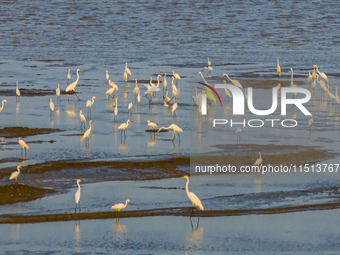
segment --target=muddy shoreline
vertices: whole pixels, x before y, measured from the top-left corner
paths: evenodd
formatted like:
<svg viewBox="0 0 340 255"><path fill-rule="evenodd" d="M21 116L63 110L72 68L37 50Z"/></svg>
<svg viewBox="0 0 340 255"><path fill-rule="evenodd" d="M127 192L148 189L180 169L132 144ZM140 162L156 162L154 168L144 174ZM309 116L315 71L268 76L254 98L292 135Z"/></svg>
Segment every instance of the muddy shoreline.
<svg viewBox="0 0 340 255"><path fill-rule="evenodd" d="M328 210L336 209L340 208L340 203L325 203L327 204L306 205L280 208L257 209L249 210L213 210L199 211L195 210L192 212L192 207L182 207L168 208L144 210L123 211L119 214L119 218L138 218L156 216L164 216L209 217L234 216L255 215L263 215L299 212L305 211ZM0 224L16 224L48 222L67 221L89 220L98 219L118 219L116 212L112 211L113 212L98 212L90 213L92 212L78 213L52 214L38 215L0 215Z"/></svg>

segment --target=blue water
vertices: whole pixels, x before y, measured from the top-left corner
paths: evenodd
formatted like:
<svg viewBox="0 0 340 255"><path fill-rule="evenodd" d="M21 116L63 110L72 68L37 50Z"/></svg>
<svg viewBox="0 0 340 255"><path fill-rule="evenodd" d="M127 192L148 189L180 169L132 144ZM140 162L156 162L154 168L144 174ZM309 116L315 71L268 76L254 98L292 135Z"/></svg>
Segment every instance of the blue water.
<svg viewBox="0 0 340 255"><path fill-rule="evenodd" d="M197 75L207 65L207 57L212 63L211 82L215 82L224 72L241 82L260 79L266 84L290 83L290 68L294 68L294 80L303 88L309 88L307 82L308 72L315 63L328 76L332 94L339 83L339 63L340 21L337 1L232 1L231 2L163 1L118 2L102 1L75 2L69 1L24 1L2 2L0 10L0 52L0 100L5 98L10 102L0 114L0 127L17 126L59 128L61 132L23 138L30 146L27 157L21 157L17 139L1 139L1 158L15 160L0 164L0 168L13 167L13 172L18 162L23 165L23 172L19 178L19 183L25 183L25 167L37 163L66 159L77 160L111 160L137 157L147 160L155 156L169 157L190 156L190 117L196 110L190 97L190 87L193 81L202 81ZM165 229L158 229L167 218L149 220L149 225L139 227L130 237L127 233L123 226L124 245L117 248L120 240L92 245L95 240L91 235L83 242L79 242L79 229L75 231L75 238L64 239L61 228L56 232L55 241L51 243L40 236L31 240L21 238L21 227L5 226L15 234L2 242L8 252L46 253L51 252L80 253L88 250L101 252L116 251L137 254L139 249L144 253L166 253L190 251L197 254L223 253L227 250L236 255L246 251L250 254L277 254L281 251L308 254L326 251L336 243L334 229L332 239L322 240L310 235L314 231L324 235L330 223L323 228L323 216L334 215L334 211L322 212L313 212L315 226L307 220L303 234L319 241L309 249L311 242L308 238L289 239L290 231L298 232L293 228L279 232L296 213L276 217L277 227L268 234L267 221L270 216L248 216L246 226L241 218L232 228L238 234L227 239L220 237L229 231L230 224L225 224L214 237L202 246L202 232L194 248L187 249L185 243L178 244L177 229L169 228L168 245L160 247L166 238L159 238L147 247L142 244L157 235L161 237ZM201 177L192 177L190 187L203 201L207 209L239 209L270 208L334 202L338 202L338 193L316 193L337 187L337 175L328 174L321 177L295 179L294 175L279 180L262 178L262 183L239 176L225 180L216 176L208 181ZM255 134L249 129L242 130L241 141L254 144L270 143L292 145L317 146L334 152L338 151L340 109L321 99L321 90L316 90L307 106L315 117L311 134L307 126L308 118L297 114L301 125L289 132L279 129L269 133L266 127ZM134 191L114 193L115 187L125 184L108 183L98 189L96 184L83 187L84 203L90 211L108 211L111 204L123 201L127 196L136 201L135 191L141 197L145 194L151 195L146 202L135 202L142 209L190 205L183 190L157 192L140 186L160 186L169 181L164 181L128 184ZM141 88L142 102L134 105L126 139L123 143L117 126L127 120L127 105L135 100L132 91L135 79L147 84L150 77L155 80L157 74L167 72L168 88L171 88L171 74L173 70L180 74L177 119L173 118L170 110L162 106L162 92L158 93L152 108L144 97L145 87ZM48 197L28 203L2 207L2 213L51 213L73 209L74 190L68 193ZM95 94L98 99L92 107L93 126L88 148L79 138L82 133L77 110L82 110L86 114L85 102ZM53 93L59 83L62 91L67 87L67 68L71 69L71 82L75 80L75 69L82 69L76 90L82 101L62 95L62 101L58 104ZM155 140L146 132L148 119L162 127L175 123L182 128L181 143L168 141L173 137L172 131L157 134ZM201 145L236 144L235 129L219 129L225 135L219 140L210 138L211 132L199 134ZM113 113L115 102L107 99L105 92L108 87L105 77L105 70L119 87L117 93L119 114L116 122ZM98 228L90 228L100 237L113 239L117 231L112 224L113 237L105 228L107 221L94 221ZM220 225L226 218L214 218L200 222L206 236L210 236L209 227ZM209 119L216 113L230 118L230 102L222 109L211 107ZM256 98L265 104L269 91L262 87L256 91ZM50 119L48 103L51 96L56 106L54 117ZM129 82L123 80L125 61L132 72ZM18 103L15 98L15 84L17 80L23 93ZM45 96L27 96L34 89L52 93ZM184 181L170 179L171 187L184 188ZM276 57L280 57L282 76L278 77L276 71ZM35 224L22 229L29 231L50 226ZM89 194L89 190L99 190L106 196ZM104 192L105 187L112 188L113 196ZM281 200L281 191L287 191L286 200ZM153 235L141 238L149 228ZM339 164L339 157L326 162ZM305 212L302 217L305 221L311 212ZM180 228L186 235L190 235L190 230ZM261 224L256 225L256 217L261 217ZM199 144L194 149L204 153ZM266 245L266 238L276 245ZM2 179L0 184L9 184L8 180ZM208 129L208 122L203 122L203 127ZM130 231L132 224L124 222ZM26 248L17 244L22 240ZM177 221L169 216L175 226ZM311 190L307 197L304 190ZM286 247L280 244L284 238ZM87 227L89 223L85 222L81 226ZM153 202L154 195L159 204ZM243 246L250 243L247 250ZM138 218L131 221L141 222ZM75 227L65 223L66 227Z"/></svg>

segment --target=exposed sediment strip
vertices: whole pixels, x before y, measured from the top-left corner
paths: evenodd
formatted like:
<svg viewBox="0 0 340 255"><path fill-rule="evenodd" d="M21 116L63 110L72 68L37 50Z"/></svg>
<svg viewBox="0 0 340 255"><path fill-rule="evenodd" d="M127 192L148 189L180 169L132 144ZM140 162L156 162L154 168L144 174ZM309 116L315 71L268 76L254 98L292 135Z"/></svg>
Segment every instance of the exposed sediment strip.
<svg viewBox="0 0 340 255"><path fill-rule="evenodd" d="M209 217L234 216L253 215L274 214L298 212L304 211L325 210L337 209L340 208L340 203L329 203L325 204L306 205L290 207L246 210L217 210L199 211L195 210L192 212L192 207L183 207L167 208L146 210L122 211L119 215L120 218L135 218L157 216L176 216ZM113 219L117 218L116 212L96 212L94 213L84 213L62 214L31 215L0 215L0 224L7 224L38 223L47 222L68 221L72 221L98 219Z"/></svg>

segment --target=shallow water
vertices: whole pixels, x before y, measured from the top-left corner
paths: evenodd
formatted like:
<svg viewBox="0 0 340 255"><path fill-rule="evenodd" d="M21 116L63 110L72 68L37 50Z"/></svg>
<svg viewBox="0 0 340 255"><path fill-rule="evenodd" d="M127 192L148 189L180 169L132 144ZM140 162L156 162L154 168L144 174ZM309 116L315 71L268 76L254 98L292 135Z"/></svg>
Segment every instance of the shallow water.
<svg viewBox="0 0 340 255"><path fill-rule="evenodd" d="M193 89L202 79L196 74L201 70L210 84L222 83L221 74L226 73L246 87L255 87L255 107L263 109L270 107L270 88L278 84L290 86L290 68L294 68L294 83L300 87L308 89L307 79L311 66L315 64L329 77L330 92L334 93L339 80L339 19L336 1L258 1L225 3L186 1L169 2L159 1L137 2L132 3L99 1L82 4L62 1L4 2L1 9L0 31L3 37L0 43L0 100L7 99L9 103L0 114L0 127L25 126L32 128L59 128L60 132L23 138L30 147L26 156L21 156L17 138L0 138L1 168L14 169L18 163L23 166L18 181L24 183L30 167L37 163L63 160L88 161L143 160L189 156L193 153L218 153L223 151L220 146L229 146L224 155L232 155L248 143L252 148L246 156L255 162L260 144L288 145L292 154L298 152L301 145L330 153L339 152L339 108L327 103L328 97L323 96L318 85L306 107L313 114L314 120L311 133L307 125L309 118L289 106L286 118L295 118L300 124L291 129L265 127L257 129L243 128L239 141L235 133L236 128L217 127L213 132L211 128L213 118L231 119L232 115L231 100L224 101L224 90L219 90L224 105L208 107L208 118L202 118L192 100ZM125 219L120 222L127 226L114 226L108 231L107 225L115 220L85 221L74 231L74 222L19 225L3 225L1 244L7 254L26 253L51 253L63 251L69 253L118 251L122 253L171 253L222 254L227 251L233 254L277 254L291 252L297 255L338 251L335 219L338 209L324 212L309 212L275 215L202 218L201 226L205 232L196 232L198 241L189 244L196 235L184 227L188 218L176 217L153 217L142 219ZM266 208L282 209L304 205L338 204L338 173L266 174L257 179L253 174L232 175L191 176L189 188L201 198L206 210L254 210ZM110 204L124 201L128 196L132 201L131 210L190 206L183 189L185 180L173 179L147 181L116 181L99 183L82 183L82 201L83 211L98 212L110 211ZM173 70L180 74L177 118L173 119L170 109L162 107L162 92L158 93L151 108L144 97L145 87L141 87L142 102L133 106L125 141L116 127L128 119L127 105L134 100L134 78L148 85L149 78L166 72L169 94L171 89L171 74ZM42 176L42 186L49 187L55 177L68 184L65 192L26 203L0 206L1 214L36 214L73 213L75 185L57 172ZM91 109L92 130L88 146L79 138L84 131L80 128L79 109L87 116L85 104L94 94L98 99ZM62 91L67 87L67 68L71 69L71 82L76 79L75 69L82 69L76 90L82 101L78 101L73 94L68 102L65 94L58 103L54 91L59 83ZM173 131L159 133L153 138L147 131L147 119L157 123L159 127L175 123L184 130L172 143ZM117 122L113 114L115 103L105 95L108 85L105 78L105 70L119 87L117 92L119 112ZM122 79L126 60L132 73L128 83ZM50 228L55 229L56 239L52 243L45 232ZM279 55L282 72L281 78L276 75L276 59ZM55 105L54 117L50 117L48 102L51 97ZM17 102L15 96L15 84L18 80L22 95ZM339 163L339 156L335 156L317 163ZM207 57L212 63L211 78L207 78ZM95 229L96 236L90 235L82 228ZM271 117L283 119L278 109ZM247 111L245 119L258 118ZM1 178L1 185L9 184L8 178ZM265 162L275 151L262 156ZM36 233L40 236L25 235L24 231ZM176 187L176 189L155 189L154 187ZM12 235L2 236L9 231ZM169 228L168 234L163 230Z"/></svg>
<svg viewBox="0 0 340 255"><path fill-rule="evenodd" d="M293 253L298 254L318 254L323 253L336 254L339 249L338 239L339 235L337 227L338 223L337 216L340 210L331 210L327 211L320 211L271 215L261 215L205 218L201 218L197 229L197 218L192 217L192 226L189 217L150 217L122 219L118 222L112 219L106 220L91 220L76 222L21 224L2 225L0 243L4 254L15 254L19 253L32 254L42 253L47 254L61 253L65 254L102 253L145 254L226 254L281 254Z"/></svg>

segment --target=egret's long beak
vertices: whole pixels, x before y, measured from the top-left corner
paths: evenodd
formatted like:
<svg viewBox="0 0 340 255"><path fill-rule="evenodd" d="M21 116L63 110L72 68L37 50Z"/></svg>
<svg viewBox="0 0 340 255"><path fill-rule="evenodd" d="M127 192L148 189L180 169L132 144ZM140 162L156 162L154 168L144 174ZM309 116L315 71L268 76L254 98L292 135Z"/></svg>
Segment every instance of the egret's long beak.
<svg viewBox="0 0 340 255"><path fill-rule="evenodd" d="M83 72L83 70L79 70L81 69L78 70Z"/></svg>
<svg viewBox="0 0 340 255"><path fill-rule="evenodd" d="M183 177L179 177L181 178L185 178L185 176L181 176Z"/></svg>
<svg viewBox="0 0 340 255"><path fill-rule="evenodd" d="M164 78L161 74L160 77Z"/></svg>
<svg viewBox="0 0 340 255"><path fill-rule="evenodd" d="M161 129L159 129L156 133L156 134L160 132Z"/></svg>
<svg viewBox="0 0 340 255"><path fill-rule="evenodd" d="M97 101L99 100L95 97L95 98Z"/></svg>
<svg viewBox="0 0 340 255"><path fill-rule="evenodd" d="M6 102L8 105L10 104L6 101Z"/></svg>

